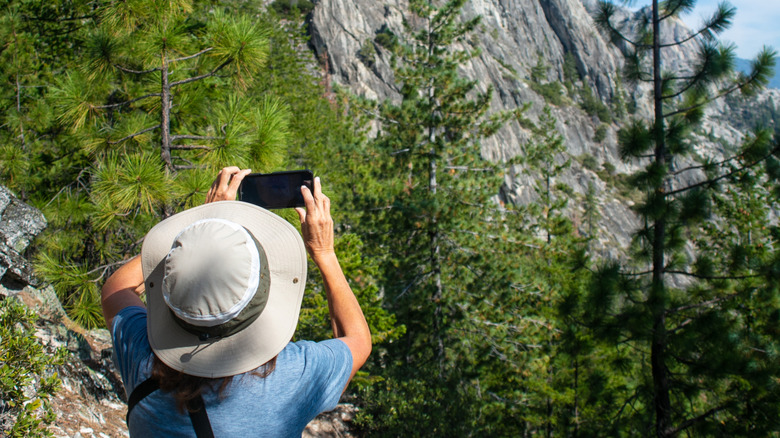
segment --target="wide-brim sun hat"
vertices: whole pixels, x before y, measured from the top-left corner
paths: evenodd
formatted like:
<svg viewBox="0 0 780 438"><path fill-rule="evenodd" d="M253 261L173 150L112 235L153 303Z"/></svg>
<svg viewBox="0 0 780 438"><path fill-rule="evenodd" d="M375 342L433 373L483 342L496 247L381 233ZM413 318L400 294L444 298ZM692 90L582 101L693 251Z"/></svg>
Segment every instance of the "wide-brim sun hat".
<svg viewBox="0 0 780 438"><path fill-rule="evenodd" d="M152 350L162 362L174 369L190 375L214 378L235 375L256 369L279 354L293 337L297 324L306 281L306 252L300 233L289 222L268 210L240 201L220 201L189 209L168 218L158 224L147 233L142 248L142 263L148 307L148 337Z"/></svg>

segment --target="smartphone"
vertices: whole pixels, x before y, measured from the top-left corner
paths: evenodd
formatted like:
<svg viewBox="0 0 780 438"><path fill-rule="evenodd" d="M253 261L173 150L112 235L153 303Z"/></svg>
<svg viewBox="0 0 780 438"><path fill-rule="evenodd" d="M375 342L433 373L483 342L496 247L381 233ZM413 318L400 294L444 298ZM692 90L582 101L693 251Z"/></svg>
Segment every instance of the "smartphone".
<svg viewBox="0 0 780 438"><path fill-rule="evenodd" d="M300 187L306 185L313 192L313 174L309 169L278 172L264 174L258 173L247 175L242 181L239 187L239 200L251 203L267 209L277 209L299 207L304 207L304 202Z"/></svg>

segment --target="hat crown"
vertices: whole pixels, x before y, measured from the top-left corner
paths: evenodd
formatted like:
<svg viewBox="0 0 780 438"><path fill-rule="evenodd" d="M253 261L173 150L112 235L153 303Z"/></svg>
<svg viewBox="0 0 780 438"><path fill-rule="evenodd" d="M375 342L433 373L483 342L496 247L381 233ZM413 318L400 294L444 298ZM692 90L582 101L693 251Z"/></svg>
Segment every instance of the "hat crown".
<svg viewBox="0 0 780 438"><path fill-rule="evenodd" d="M259 248L250 234L241 225L222 219L205 219L196 222L183 229L176 237L165 260L165 269L162 286L164 301L177 317L189 324L208 327L222 324L236 317L258 292L260 265Z"/></svg>

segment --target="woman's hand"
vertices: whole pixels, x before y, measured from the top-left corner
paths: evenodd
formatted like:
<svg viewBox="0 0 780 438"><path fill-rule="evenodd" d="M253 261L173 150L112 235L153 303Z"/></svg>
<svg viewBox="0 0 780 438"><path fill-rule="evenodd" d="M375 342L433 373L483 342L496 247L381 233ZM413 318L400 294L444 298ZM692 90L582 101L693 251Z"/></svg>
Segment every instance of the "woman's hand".
<svg viewBox="0 0 780 438"><path fill-rule="evenodd" d="M328 197L322 193L320 178L316 177L313 183L313 194L307 186L302 186L301 190L304 200L305 208L295 208L298 214L301 222L301 228L304 242L307 250L312 259L317 263L327 256L334 255L334 227L332 218L330 212L330 201Z"/></svg>
<svg viewBox="0 0 780 438"><path fill-rule="evenodd" d="M245 176L251 173L251 169L244 169L242 170L235 166L223 168L218 174L217 177L207 193L205 203L209 203L226 200L235 200L238 189L241 182Z"/></svg>

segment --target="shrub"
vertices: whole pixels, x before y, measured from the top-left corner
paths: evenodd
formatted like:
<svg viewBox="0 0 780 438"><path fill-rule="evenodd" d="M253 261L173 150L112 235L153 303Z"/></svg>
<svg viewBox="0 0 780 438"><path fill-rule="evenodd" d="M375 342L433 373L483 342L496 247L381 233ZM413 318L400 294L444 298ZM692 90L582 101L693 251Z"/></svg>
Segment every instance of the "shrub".
<svg viewBox="0 0 780 438"><path fill-rule="evenodd" d="M599 165L598 161L593 155L589 154L585 154L582 158L582 163L583 167L587 169L595 172L599 169Z"/></svg>
<svg viewBox="0 0 780 438"><path fill-rule="evenodd" d="M308 0L276 0L270 4L271 8L280 15L287 16L306 15L314 9L314 4Z"/></svg>
<svg viewBox="0 0 780 438"><path fill-rule="evenodd" d="M29 437L52 436L44 427L54 422L55 416L50 404L50 397L61 387L61 381L51 368L64 362L67 352L64 348L59 348L52 353L41 345L35 334L36 313L14 299L5 299L0 302L0 436Z"/></svg>
<svg viewBox="0 0 780 438"><path fill-rule="evenodd" d="M396 35L386 26L388 25L384 25L378 30L376 35L374 41L379 45L391 51L392 51L397 47L398 43L398 39Z"/></svg>
<svg viewBox="0 0 780 438"><path fill-rule="evenodd" d="M605 140L607 132L607 125L602 123L598 126L596 130L593 138L595 142L600 143Z"/></svg>
<svg viewBox="0 0 780 438"><path fill-rule="evenodd" d="M598 117L599 120L604 123L610 123L612 120L612 116L609 109L599 98L587 84L585 84L580 90L579 94L581 101L581 106L589 115Z"/></svg>
<svg viewBox="0 0 780 438"><path fill-rule="evenodd" d="M563 89L560 83L556 82L551 82L543 84L532 81L528 83L532 90L543 97L546 103L559 107L564 106L567 102Z"/></svg>
<svg viewBox="0 0 780 438"><path fill-rule="evenodd" d="M365 65L369 68L373 68L375 62L376 50L371 40L366 39L357 54L358 59Z"/></svg>

